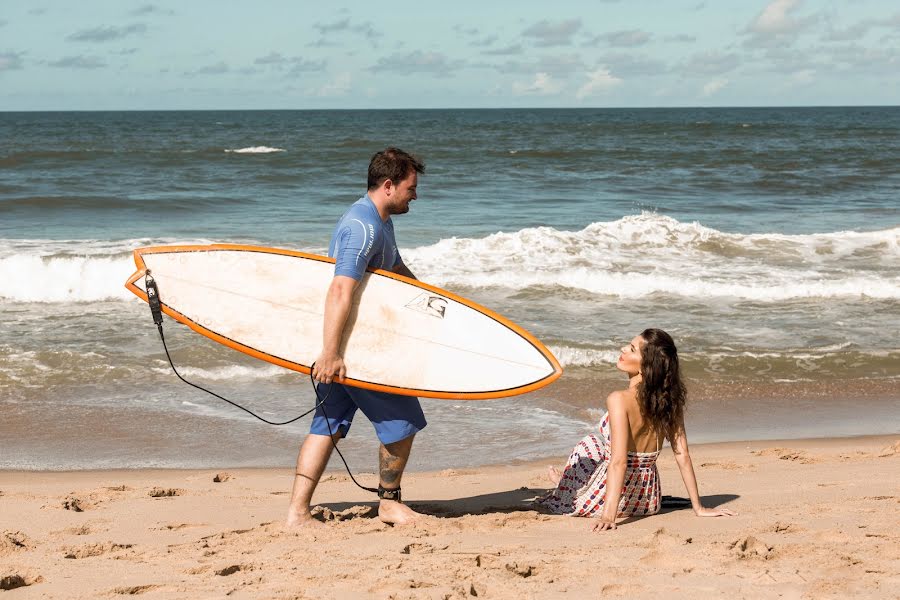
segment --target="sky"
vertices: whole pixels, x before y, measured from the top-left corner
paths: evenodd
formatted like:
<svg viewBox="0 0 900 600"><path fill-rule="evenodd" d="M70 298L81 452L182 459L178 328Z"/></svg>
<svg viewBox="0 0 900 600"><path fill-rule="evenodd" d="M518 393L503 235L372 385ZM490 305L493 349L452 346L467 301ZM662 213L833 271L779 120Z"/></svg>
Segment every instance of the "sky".
<svg viewBox="0 0 900 600"><path fill-rule="evenodd" d="M380 3L368 1L202 0L131 2L119 0L0 0L0 111L53 110L594 107L900 105L900 4L894 0L577 0L499 2L463 0Z"/></svg>

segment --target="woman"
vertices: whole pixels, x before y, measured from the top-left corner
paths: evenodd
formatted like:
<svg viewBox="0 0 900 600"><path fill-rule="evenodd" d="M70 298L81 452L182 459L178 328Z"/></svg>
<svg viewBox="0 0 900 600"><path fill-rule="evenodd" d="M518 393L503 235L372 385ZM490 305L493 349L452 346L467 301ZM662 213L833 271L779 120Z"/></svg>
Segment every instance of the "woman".
<svg viewBox="0 0 900 600"><path fill-rule="evenodd" d="M538 506L552 513L599 518L594 531L616 529L616 516L649 515L659 512L661 495L656 461L664 438L670 441L695 514L704 517L730 516L736 514L726 509L710 509L702 506L687 443L683 419L686 391L681 379L676 346L670 335L659 329L646 329L623 349L615 367L629 375L629 388L611 393L607 399L608 411L601 421L598 432L587 436L574 448L562 473L552 466L549 475L557 487L537 501Z"/></svg>

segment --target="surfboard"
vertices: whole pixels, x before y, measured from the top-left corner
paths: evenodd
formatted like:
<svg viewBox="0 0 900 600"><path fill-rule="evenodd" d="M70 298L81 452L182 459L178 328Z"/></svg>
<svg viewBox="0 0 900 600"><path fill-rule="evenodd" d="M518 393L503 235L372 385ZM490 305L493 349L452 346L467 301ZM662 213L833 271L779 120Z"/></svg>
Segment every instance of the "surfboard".
<svg viewBox="0 0 900 600"><path fill-rule="evenodd" d="M501 315L448 291L387 271L370 269L360 281L344 333L342 353L348 373L342 384L404 395L463 400L502 398L537 390L557 379L563 371L558 361L538 339ZM207 245L146 247L134 250L136 272L126 281L126 288L147 302L144 275L149 270L157 284L163 312L198 333L238 351L285 368L308 374L322 347L325 297L333 276L334 259L290 250L246 245L215 244Z"/></svg>

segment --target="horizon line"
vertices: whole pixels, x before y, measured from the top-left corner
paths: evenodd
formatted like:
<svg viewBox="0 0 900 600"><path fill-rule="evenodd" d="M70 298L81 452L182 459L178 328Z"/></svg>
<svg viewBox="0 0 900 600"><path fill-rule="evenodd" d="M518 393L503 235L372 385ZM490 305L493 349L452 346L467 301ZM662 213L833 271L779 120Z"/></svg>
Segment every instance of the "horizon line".
<svg viewBox="0 0 900 600"><path fill-rule="evenodd" d="M121 112L314 112L387 111L439 111L514 110L658 110L703 109L775 109L830 108L900 108L900 104L826 104L812 105L798 104L796 105L714 105L645 106L633 107L622 106L592 107L552 106L548 107L539 106L525 107L407 107L385 108L157 108L67 109L0 109L0 114L19 113L98 113Z"/></svg>

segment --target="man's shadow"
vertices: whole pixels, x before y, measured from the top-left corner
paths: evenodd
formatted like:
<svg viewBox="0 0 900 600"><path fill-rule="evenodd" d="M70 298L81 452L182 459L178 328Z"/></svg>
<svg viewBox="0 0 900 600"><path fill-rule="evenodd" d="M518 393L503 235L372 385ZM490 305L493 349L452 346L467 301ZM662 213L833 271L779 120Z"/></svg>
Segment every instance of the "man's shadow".
<svg viewBox="0 0 900 600"><path fill-rule="evenodd" d="M518 489L439 501L408 501L409 506L417 512L441 518L456 518L471 515L502 514L538 510L532 503L535 499L547 493L548 489L522 487ZM659 514L691 509L690 499L665 495L661 499L661 509ZM715 508L741 498L735 494L719 494L700 497L703 505L709 508ZM340 513L361 505L377 508L377 502L350 502L321 504L335 513ZM628 517L623 523L627 523L643 517ZM373 517L377 515L376 510L366 516Z"/></svg>

